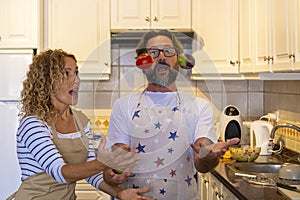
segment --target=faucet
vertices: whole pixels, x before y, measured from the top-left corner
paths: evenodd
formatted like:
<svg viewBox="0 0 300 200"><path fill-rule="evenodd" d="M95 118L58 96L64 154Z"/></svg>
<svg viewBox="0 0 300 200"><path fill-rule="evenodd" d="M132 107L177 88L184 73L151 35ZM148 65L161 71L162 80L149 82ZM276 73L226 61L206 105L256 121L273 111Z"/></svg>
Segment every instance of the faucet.
<svg viewBox="0 0 300 200"><path fill-rule="evenodd" d="M272 144L275 137L275 132L280 128L290 128L298 131L299 133L300 131L300 127L297 126L292 124L279 124L275 126L274 126L271 131L270 138L270 142L272 142ZM269 150L270 152L275 153L281 153L283 149L283 145L282 141L279 141L280 148L277 150Z"/></svg>

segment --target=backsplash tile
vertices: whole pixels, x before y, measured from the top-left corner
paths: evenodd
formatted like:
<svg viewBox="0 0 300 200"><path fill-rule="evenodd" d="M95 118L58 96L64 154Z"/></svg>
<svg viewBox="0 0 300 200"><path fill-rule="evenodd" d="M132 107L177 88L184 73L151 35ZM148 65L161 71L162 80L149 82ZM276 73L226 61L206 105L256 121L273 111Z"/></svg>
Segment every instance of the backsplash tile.
<svg viewBox="0 0 300 200"><path fill-rule="evenodd" d="M275 136L275 141L277 144L279 139L284 141L284 145L287 149L300 153L300 147L299 149L300 141L300 132L298 132L295 130L287 128L281 128L277 130Z"/></svg>
<svg viewBox="0 0 300 200"><path fill-rule="evenodd" d="M112 104L114 100L114 99L119 98L119 93L117 92L113 92L103 91L101 92L96 92L94 98L94 106L95 110L100 109L108 109L112 108Z"/></svg>
<svg viewBox="0 0 300 200"><path fill-rule="evenodd" d="M276 110L283 110L291 112L300 113L300 81L298 80L288 80L284 81L264 81L264 113L272 112ZM297 120L300 121L300 118Z"/></svg>
<svg viewBox="0 0 300 200"><path fill-rule="evenodd" d="M247 82L249 83L248 86L248 91L259 92L263 92L264 90L264 81L260 80L254 80Z"/></svg>
<svg viewBox="0 0 300 200"><path fill-rule="evenodd" d="M91 92L80 91L78 97L78 105L77 103L76 108L89 109L93 109L95 104L94 99L94 94L95 93Z"/></svg>
<svg viewBox="0 0 300 200"><path fill-rule="evenodd" d="M146 82L144 75L140 69L136 67L131 67L123 66L121 67L120 68L120 78L119 76L120 90L118 91L133 91L137 89L145 86L145 80Z"/></svg>
<svg viewBox="0 0 300 200"><path fill-rule="evenodd" d="M80 92L93 92L94 90L94 82L92 81L81 81L80 84Z"/></svg>
<svg viewBox="0 0 300 200"><path fill-rule="evenodd" d="M94 135L100 135L102 134L106 136L107 134L109 123L109 121L111 113L111 109L78 109L81 110L90 120L92 131Z"/></svg>
<svg viewBox="0 0 300 200"><path fill-rule="evenodd" d="M277 142L279 138L283 139L285 143L285 148L289 149L296 152L300 153L300 147L299 149L300 143L300 132L290 128L278 128L275 135L275 142ZM278 116L277 124L283 124L287 123L289 124L293 124L300 127L300 121L299 123L300 115L299 113L291 112L283 110L277 110L276 113Z"/></svg>
<svg viewBox="0 0 300 200"><path fill-rule="evenodd" d="M262 116L264 115L263 108L263 104L264 104L262 100L264 97L262 92L250 92L252 91L248 92L248 103L247 108L248 112L248 116Z"/></svg>
<svg viewBox="0 0 300 200"><path fill-rule="evenodd" d="M112 71L112 75L109 80L107 80L95 81L93 91L97 92L106 91L113 91L117 89L115 88L119 88L119 68L114 66L111 71Z"/></svg>
<svg viewBox="0 0 300 200"><path fill-rule="evenodd" d="M244 92L248 90L248 81L240 80L230 80L228 81L223 81L224 85L224 91L227 92L238 92L236 91Z"/></svg>
<svg viewBox="0 0 300 200"><path fill-rule="evenodd" d="M247 92L226 92L226 95L224 101L224 108L227 105L235 105L240 110L241 114L241 116L245 116L244 117L248 116L248 103L247 105L248 99Z"/></svg>
<svg viewBox="0 0 300 200"><path fill-rule="evenodd" d="M203 92L223 92L224 86L223 81L219 80L207 80L205 81L196 81L196 83L197 89Z"/></svg>

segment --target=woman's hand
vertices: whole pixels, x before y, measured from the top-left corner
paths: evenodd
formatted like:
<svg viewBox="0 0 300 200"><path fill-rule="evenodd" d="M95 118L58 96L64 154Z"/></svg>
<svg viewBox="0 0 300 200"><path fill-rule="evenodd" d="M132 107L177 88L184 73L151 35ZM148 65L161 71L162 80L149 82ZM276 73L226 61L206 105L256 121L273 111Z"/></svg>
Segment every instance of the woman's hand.
<svg viewBox="0 0 300 200"><path fill-rule="evenodd" d="M99 161L110 168L115 169L129 171L138 163L139 159L136 153L132 152L129 152L121 148L117 148L113 151L111 152L107 151L105 147L106 143L106 138L105 136L101 136L101 138L100 143L98 147L98 151L97 160Z"/></svg>
<svg viewBox="0 0 300 200"><path fill-rule="evenodd" d="M144 193L145 193L151 190L150 189L149 187L142 187L144 188L131 189L133 188L129 189L126 189L119 192L118 193L118 198L122 200L154 200L154 199L149 197L138 195Z"/></svg>

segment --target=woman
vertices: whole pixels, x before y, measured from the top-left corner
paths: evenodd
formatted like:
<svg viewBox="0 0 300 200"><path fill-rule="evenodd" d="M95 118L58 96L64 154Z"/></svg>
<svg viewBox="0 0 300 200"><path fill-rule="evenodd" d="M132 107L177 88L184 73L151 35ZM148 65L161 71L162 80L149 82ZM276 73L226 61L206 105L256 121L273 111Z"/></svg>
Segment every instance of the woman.
<svg viewBox="0 0 300 200"><path fill-rule="evenodd" d="M93 186L115 197L122 199L149 199L151 198L142 197L138 194L146 192L150 189L148 188L121 190L120 188L108 185L103 181L102 172L106 167L129 170L137 163L138 159L134 153L120 150L117 153L105 151L105 138L102 139L99 146L97 158L92 148L91 139L92 135L90 123L86 116L82 113L71 108L78 102L78 94L80 82L75 56L62 50L52 50L48 49L33 58L33 62L30 66L26 79L23 83L23 89L21 93L21 107L20 114L21 119L17 133L17 152L22 174L22 184L14 196L16 200L21 199L64 199L68 200L76 199L75 192L76 181L84 179Z"/></svg>

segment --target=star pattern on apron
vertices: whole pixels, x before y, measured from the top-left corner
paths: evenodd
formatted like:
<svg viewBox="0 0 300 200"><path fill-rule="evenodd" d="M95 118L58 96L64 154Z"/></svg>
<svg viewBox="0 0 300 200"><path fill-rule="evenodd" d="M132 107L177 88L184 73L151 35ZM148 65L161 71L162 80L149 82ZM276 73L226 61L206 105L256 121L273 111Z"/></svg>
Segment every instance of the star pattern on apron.
<svg viewBox="0 0 300 200"><path fill-rule="evenodd" d="M133 176L122 186L127 187L139 188L147 186L152 190L144 195L158 200L167 199L177 200L175 199L197 199L197 183L194 176L195 172L193 166L190 150L190 143L189 134L187 130L180 105L180 101L178 101L176 106L155 106L150 108L142 107L142 100L137 103L137 109L133 112L131 126L131 149L137 149L140 157L140 161L133 171ZM142 92L142 99L144 94Z"/></svg>

